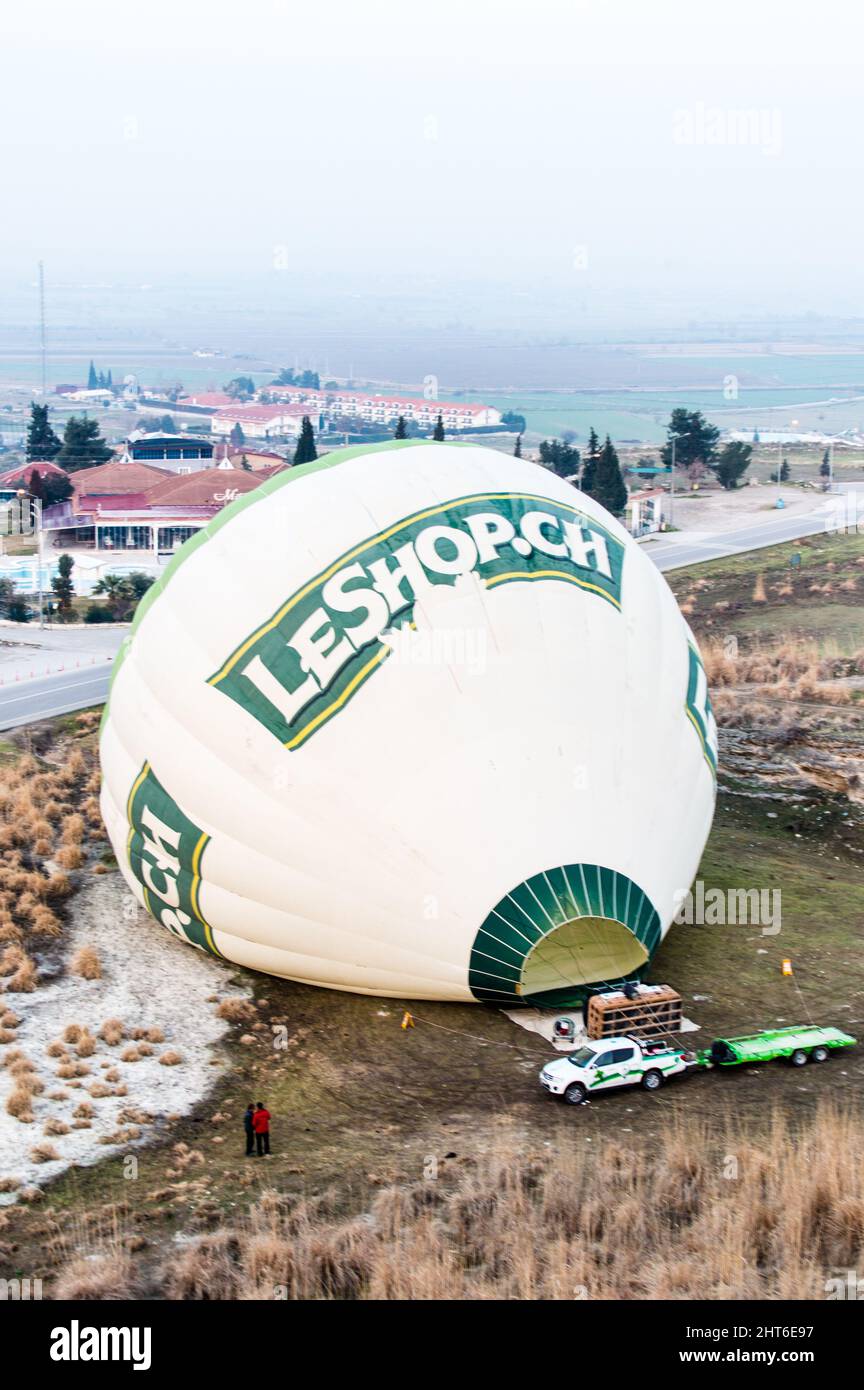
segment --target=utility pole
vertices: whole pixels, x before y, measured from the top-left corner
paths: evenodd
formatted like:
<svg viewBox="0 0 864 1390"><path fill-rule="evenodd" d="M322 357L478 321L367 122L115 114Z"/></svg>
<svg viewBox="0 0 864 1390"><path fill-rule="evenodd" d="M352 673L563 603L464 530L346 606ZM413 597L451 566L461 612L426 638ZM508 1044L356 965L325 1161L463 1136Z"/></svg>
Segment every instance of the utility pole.
<svg viewBox="0 0 864 1390"><path fill-rule="evenodd" d="M34 518L37 535L38 594L39 610L39 628L44 629L43 575L43 537L42 514L42 499L36 498L31 500L34 511Z"/></svg>
<svg viewBox="0 0 864 1390"><path fill-rule="evenodd" d="M671 444L671 460L670 493L669 524L673 525L675 487L676 449L676 443L682 436L671 434L668 439Z"/></svg>
<svg viewBox="0 0 864 1390"><path fill-rule="evenodd" d="M41 259L38 264L39 278L40 324L41 372L41 388L43 400L46 395L46 336L45 313L44 265Z"/></svg>

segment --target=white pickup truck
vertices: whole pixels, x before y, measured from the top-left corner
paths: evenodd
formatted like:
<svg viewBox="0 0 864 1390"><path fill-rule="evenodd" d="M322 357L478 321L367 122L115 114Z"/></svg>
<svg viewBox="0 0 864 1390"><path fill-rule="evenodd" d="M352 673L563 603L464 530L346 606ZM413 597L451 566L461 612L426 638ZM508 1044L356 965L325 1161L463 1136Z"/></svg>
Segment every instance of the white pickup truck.
<svg viewBox="0 0 864 1390"><path fill-rule="evenodd" d="M540 1080L545 1089L570 1104L580 1104L597 1092L638 1084L648 1091L656 1091L669 1076L687 1072L697 1064L695 1054L663 1043L640 1043L634 1039L623 1036L589 1041L567 1056L548 1063L540 1073Z"/></svg>

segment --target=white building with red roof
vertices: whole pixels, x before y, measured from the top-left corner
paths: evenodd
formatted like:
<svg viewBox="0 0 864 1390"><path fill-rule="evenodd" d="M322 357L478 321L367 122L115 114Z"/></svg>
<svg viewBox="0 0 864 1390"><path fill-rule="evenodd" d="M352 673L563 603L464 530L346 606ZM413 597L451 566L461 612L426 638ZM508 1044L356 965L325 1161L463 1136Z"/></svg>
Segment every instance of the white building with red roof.
<svg viewBox="0 0 864 1390"><path fill-rule="evenodd" d="M238 424L243 432L244 437L258 439L271 439L298 438L304 415L317 414L317 411L306 406L288 404L276 405L260 405L235 405L217 410L211 420L211 432L218 436L228 436Z"/></svg>
<svg viewBox="0 0 864 1390"><path fill-rule="evenodd" d="M83 550L122 556L127 552L147 552L154 563L160 555L171 554L188 538L203 527L227 505L261 485L277 468L254 472L240 467L208 467L183 475L134 462L113 462L72 473L73 497L67 502L46 509L42 516L47 546L53 549Z"/></svg>
<svg viewBox="0 0 864 1390"><path fill-rule="evenodd" d="M267 394L302 406L307 414L318 412L330 419L348 418L386 427L400 416L417 424L420 429L433 430L440 413L445 430L452 431L494 427L501 424L501 411L492 406L476 402L439 400L385 393L367 393L345 390L313 390L297 386L270 386L265 389Z"/></svg>

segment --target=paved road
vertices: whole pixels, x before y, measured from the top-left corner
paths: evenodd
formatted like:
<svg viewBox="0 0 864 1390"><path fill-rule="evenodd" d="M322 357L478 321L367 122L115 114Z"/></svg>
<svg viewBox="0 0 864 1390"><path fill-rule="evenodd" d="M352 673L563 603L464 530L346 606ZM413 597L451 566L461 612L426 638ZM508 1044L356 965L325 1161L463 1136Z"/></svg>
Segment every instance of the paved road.
<svg viewBox="0 0 864 1390"><path fill-rule="evenodd" d="M667 538L641 542L646 554L664 571L773 545L825 531L828 518L824 506L817 511L802 515L785 517L779 512L770 518L756 524L731 531L716 533L681 532Z"/></svg>
<svg viewBox="0 0 864 1390"><path fill-rule="evenodd" d="M796 539L826 530L830 514L822 497L808 514L786 517L780 511L757 523L734 530L710 534L683 532L661 539L642 543L645 551L662 572ZM61 672L51 676L7 682L0 690L0 731L105 702L111 669L106 659L105 665ZM115 636L118 646L121 636L119 631ZM73 633L63 635L72 640Z"/></svg>
<svg viewBox="0 0 864 1390"><path fill-rule="evenodd" d="M104 668L87 667L79 671L70 671L53 676L22 680L6 686L0 693L0 729L7 730L43 719L104 703L107 694L112 666L107 664Z"/></svg>

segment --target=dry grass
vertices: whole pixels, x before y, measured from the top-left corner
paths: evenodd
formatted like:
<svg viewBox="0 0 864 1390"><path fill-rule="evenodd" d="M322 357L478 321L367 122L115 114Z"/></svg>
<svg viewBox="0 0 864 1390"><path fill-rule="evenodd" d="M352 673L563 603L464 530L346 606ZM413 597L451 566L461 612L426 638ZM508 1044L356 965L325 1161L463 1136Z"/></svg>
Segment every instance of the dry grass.
<svg viewBox="0 0 864 1390"><path fill-rule="evenodd" d="M45 895L50 899L62 899L70 895L73 890L73 886L71 881L65 873L54 873L45 882Z"/></svg>
<svg viewBox="0 0 864 1390"><path fill-rule="evenodd" d="M9 992L28 993L34 992L37 987L38 973L35 963L22 946L14 943L5 947L0 958L0 976L6 977L5 989Z"/></svg>
<svg viewBox="0 0 864 1390"><path fill-rule="evenodd" d="M246 1023L252 1021L256 1016L256 1009L247 1000L232 998L227 998L220 1002L216 1011L219 1018L232 1023Z"/></svg>
<svg viewBox="0 0 864 1390"><path fill-rule="evenodd" d="M92 810L93 793L98 786L94 746L74 744L66 750L63 765L29 753L0 766L0 942L25 943L28 936L57 936L63 928L55 909L74 888L66 873L44 867L53 857L65 870L79 867L84 861L84 846L89 836L101 834L101 824ZM32 990L38 983L34 973L28 971L7 987ZM80 736L88 735L90 725L79 725ZM81 813L73 804L83 800Z"/></svg>
<svg viewBox="0 0 864 1390"><path fill-rule="evenodd" d="M851 697L847 687L833 683L845 677L864 674L864 651L849 657L821 655L813 641L791 639L768 646L755 646L742 650L737 644L715 639L702 644L702 654L709 685L715 691L730 687L755 686L763 695L790 700L812 700L839 705L849 704Z"/></svg>
<svg viewBox="0 0 864 1390"><path fill-rule="evenodd" d="M609 1139L593 1153L579 1145L538 1161L520 1157L516 1143L436 1181L382 1190L363 1219L338 1220L326 1203L265 1194L239 1225L202 1238L169 1257L162 1270L160 1293L174 1299L267 1299L283 1289L290 1299L751 1299L820 1298L833 1269L858 1268L864 1252L864 1172L860 1163L864 1126L860 1120L826 1110L792 1137L785 1121L776 1117L767 1137L756 1140L731 1129L717 1140L695 1124L668 1128L654 1157L636 1153Z"/></svg>
<svg viewBox="0 0 864 1390"><path fill-rule="evenodd" d="M40 1164L59 1160L60 1156L56 1149L51 1144L43 1143L33 1147L30 1152L31 1159L35 1162Z"/></svg>
<svg viewBox="0 0 864 1390"><path fill-rule="evenodd" d="M130 1252L115 1241L78 1255L67 1264L54 1287L53 1297L63 1300L105 1301L134 1298L137 1291L133 1261Z"/></svg>
<svg viewBox="0 0 864 1390"><path fill-rule="evenodd" d="M129 1036L132 1040L138 1042L142 1040L151 1043L160 1043L164 1041L164 1032L160 1027L156 1026L150 1027L139 1027L132 1029Z"/></svg>
<svg viewBox="0 0 864 1390"><path fill-rule="evenodd" d="M6 1102L7 1113L14 1118L24 1123L33 1123L32 1102L32 1092L26 1088L16 1085L9 1095Z"/></svg>
<svg viewBox="0 0 864 1390"><path fill-rule="evenodd" d="M106 1044L113 1047L118 1045L124 1038L126 1034L125 1026L121 1020L112 1018L104 1021L100 1028L99 1035Z"/></svg>
<svg viewBox="0 0 864 1390"><path fill-rule="evenodd" d="M90 1068L82 1061L76 1061L70 1060L62 1063L57 1069L55 1074L59 1080L66 1080L83 1077L90 1073Z"/></svg>
<svg viewBox="0 0 864 1390"><path fill-rule="evenodd" d="M92 1083L88 1089L89 1093L94 1099L98 1099L117 1094L114 1087L98 1080Z"/></svg>
<svg viewBox="0 0 864 1390"><path fill-rule="evenodd" d="M160 1055L159 1059L159 1063L164 1066L173 1066L182 1064L183 1058L181 1054L176 1051L169 1049Z"/></svg>
<svg viewBox="0 0 864 1390"><path fill-rule="evenodd" d="M57 851L56 860L64 869L73 870L80 868L85 863L85 857L80 848L76 845L64 845Z"/></svg>
<svg viewBox="0 0 864 1390"><path fill-rule="evenodd" d="M98 1141L101 1145L109 1146L122 1145L134 1141L140 1137L140 1130L134 1126L126 1126L120 1128L112 1133L100 1137Z"/></svg>
<svg viewBox="0 0 864 1390"><path fill-rule="evenodd" d="M101 964L98 953L93 946L83 946L76 951L71 963L70 968L72 973L86 979L100 979L102 975Z"/></svg>

